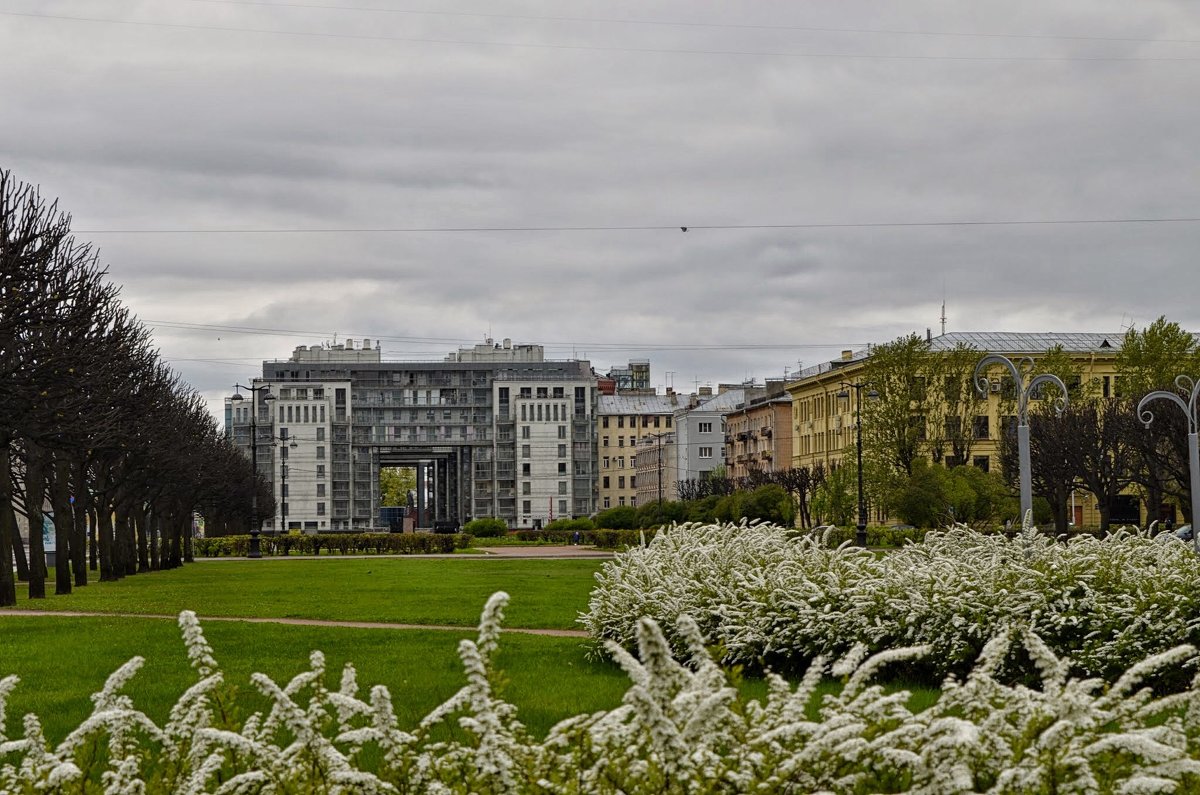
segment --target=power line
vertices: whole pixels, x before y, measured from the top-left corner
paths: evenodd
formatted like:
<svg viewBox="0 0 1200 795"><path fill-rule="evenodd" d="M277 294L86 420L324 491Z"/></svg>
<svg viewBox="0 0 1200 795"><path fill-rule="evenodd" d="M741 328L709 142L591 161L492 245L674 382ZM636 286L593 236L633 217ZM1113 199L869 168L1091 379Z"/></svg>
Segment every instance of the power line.
<svg viewBox="0 0 1200 795"><path fill-rule="evenodd" d="M899 61L1016 62L1197 62L1200 57L1047 56L916 55L777 51L731 50L629 47L508 42L462 39L446 39L318 32L126 20L4 11L0 11L0 16L168 29L244 33L313 38L467 46L569 51L694 55L712 55L817 59L837 59Z"/></svg>
<svg viewBox="0 0 1200 795"><path fill-rule="evenodd" d="M621 342L576 341L572 342L542 342L544 348L578 348L590 351L605 351L670 350L674 351L703 350L760 350L809 348L820 349L844 347L863 347L865 343L832 342L828 343L782 343L664 344ZM236 334L265 334L314 337L329 334L322 331L277 330L265 328L216 324L182 323L172 321L144 320L147 325L168 325L196 330L215 331ZM353 333L345 336L352 339L365 338L382 341L400 341L413 344L443 345L450 344L471 344L472 340L428 337L403 337L366 333L357 334ZM196 359L194 361L218 361L215 359ZM174 361L192 361L184 359Z"/></svg>
<svg viewBox="0 0 1200 795"><path fill-rule="evenodd" d="M1077 219L1021 219L932 221L830 222L762 224L613 225L566 226L414 227L304 228L166 228L81 229L73 231L79 234L182 235L222 234L227 235L337 234L478 233L538 233L648 231L726 231L751 230L899 228L1026 226L1193 223L1200 221L1200 216L1144 217Z"/></svg>
<svg viewBox="0 0 1200 795"><path fill-rule="evenodd" d="M369 6L345 6L284 2L261 2L257 0L188 0L189 2L224 5L383 13L401 15L468 18L503 19L526 21L572 22L712 29L727 29L913 36L1085 41L1124 43L1163 43L1200 44L1200 40L1060 34L998 33L982 32L812 26L777 24L723 23L679 20L667 20L465 12L398 9Z"/></svg>

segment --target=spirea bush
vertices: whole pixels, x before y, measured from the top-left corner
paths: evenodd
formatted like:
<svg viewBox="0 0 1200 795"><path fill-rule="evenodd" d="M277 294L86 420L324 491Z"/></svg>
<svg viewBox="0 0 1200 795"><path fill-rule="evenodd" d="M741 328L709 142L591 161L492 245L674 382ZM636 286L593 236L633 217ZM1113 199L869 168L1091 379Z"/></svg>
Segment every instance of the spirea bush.
<svg viewBox="0 0 1200 795"><path fill-rule="evenodd" d="M636 622L637 658L614 643L609 648L632 682L618 708L564 719L539 741L521 725L515 707L496 697L493 666L506 594L494 595L483 612L477 640L459 643L467 683L413 728L399 727L388 688L377 686L362 695L352 666L344 668L337 689L328 688L324 656L314 651L310 669L283 685L260 673L251 679L272 707L232 726L224 709L228 686L193 613L180 614L180 624L197 679L160 726L139 710L125 690L143 662L137 657L116 671L93 698L93 713L58 746L49 746L34 715L26 715L20 737L4 736L4 703L18 681L12 676L0 679L0 792L205 793L629 793L900 793L1009 795L1196 792L1200 781L1200 686L1162 698L1140 685L1146 677L1194 659L1195 648L1183 646L1146 659L1108 686L1099 680L1071 678L1070 665L1029 630L1007 630L988 642L969 676L945 681L939 701L921 712L910 711L906 692L888 693L872 679L889 665L930 654L928 647L901 648L869 656L861 645L832 667L820 656L795 685L771 674L765 700L744 700L708 651L696 622L682 617L672 630L687 647L686 662L677 661L658 623L648 618ZM1023 645L1040 673L1037 687L1008 686L993 675L1013 643ZM816 685L829 674L843 679L840 693L822 696L815 718L809 715Z"/></svg>
<svg viewBox="0 0 1200 795"><path fill-rule="evenodd" d="M650 617L669 628L683 615L691 616L722 651L724 662L797 667L820 655L840 656L860 643L873 652L913 644L932 649L923 666L937 676L966 670L990 639L1010 625L1030 628L1058 655L1070 657L1080 673L1112 680L1141 659L1185 643L1200 645L1200 563L1187 545L1174 539L1119 532L1102 540L1085 535L1060 543L1029 528L1013 538L955 527L881 556L847 543L832 549L820 538L769 525L681 525L661 531L651 542L620 553L599 572L587 612L579 620L596 639L634 648L639 617ZM672 633L675 649L683 650L686 640Z"/></svg>

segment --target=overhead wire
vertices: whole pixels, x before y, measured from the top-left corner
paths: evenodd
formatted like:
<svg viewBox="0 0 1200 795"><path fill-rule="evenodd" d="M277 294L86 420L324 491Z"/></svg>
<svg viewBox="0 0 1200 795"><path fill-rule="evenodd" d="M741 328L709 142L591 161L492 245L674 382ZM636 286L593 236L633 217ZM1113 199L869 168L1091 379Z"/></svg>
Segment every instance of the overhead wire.
<svg viewBox="0 0 1200 795"><path fill-rule="evenodd" d="M1047 40L1092 41L1116 43L1149 43L1200 44L1200 39L1153 38L1147 37L960 31L820 26L780 24L764 24L675 20L494 13L490 12L401 9L372 6L356 6L287 2L265 2L261 0L188 0L188 2L221 5L380 13L402 15L465 18L500 19L522 21L570 22L693 28L886 35Z"/></svg>
<svg viewBox="0 0 1200 795"><path fill-rule="evenodd" d="M1020 56L849 53L716 49L633 47L525 42L505 42L484 40L389 36L374 34L353 34L256 28L231 26L160 22L24 12L0 11L0 16L23 18L170 29L334 39L462 46L471 46L568 51L638 53L645 54L714 55L756 57L777 57L811 59L841 59L897 61L1016 62L1200 62L1200 56Z"/></svg>

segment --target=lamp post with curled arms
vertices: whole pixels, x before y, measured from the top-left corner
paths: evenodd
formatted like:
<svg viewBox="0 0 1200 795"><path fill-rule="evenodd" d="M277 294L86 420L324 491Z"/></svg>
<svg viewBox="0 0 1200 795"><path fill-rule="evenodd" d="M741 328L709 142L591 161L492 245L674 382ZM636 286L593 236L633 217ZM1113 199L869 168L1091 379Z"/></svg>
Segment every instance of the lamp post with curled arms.
<svg viewBox="0 0 1200 795"><path fill-rule="evenodd" d="M1061 414L1068 404L1067 387L1057 375L1046 373L1034 376L1024 383L1033 367L1033 359L1021 359L1021 368L1005 355L991 354L986 356L977 363L974 374L975 388L982 397L986 398L991 384L986 373L987 368L996 365L1006 367L1013 379L1017 392L1017 427L1020 505L1022 521L1032 513L1032 484L1030 450L1030 435L1028 423L1028 402L1035 389L1044 384L1054 385L1062 392L1057 404L1057 411Z"/></svg>
<svg viewBox="0 0 1200 795"><path fill-rule="evenodd" d="M258 386L245 386L239 384L235 386L235 393L229 400L239 402L244 399L239 390L245 389L252 394L251 406L250 437L251 458L253 477L251 496L251 510L250 539L247 557L257 559L262 557L260 544L261 520L259 519L257 502L259 473L257 459L259 440L257 436L257 419L259 405L275 400L268 383ZM264 393L259 398L259 392Z"/></svg>
<svg viewBox="0 0 1200 795"><path fill-rule="evenodd" d="M1200 525L1200 443L1198 435L1200 428L1200 420L1197 413L1197 403L1200 392L1200 381L1185 375L1178 375L1175 380L1175 384L1186 397L1176 392L1161 390L1148 393L1138 402L1137 413L1140 421L1149 429L1155 415L1145 406L1154 400L1163 399L1173 402L1184 412L1188 423L1188 443L1193 546L1200 554L1200 540L1197 536L1197 529Z"/></svg>

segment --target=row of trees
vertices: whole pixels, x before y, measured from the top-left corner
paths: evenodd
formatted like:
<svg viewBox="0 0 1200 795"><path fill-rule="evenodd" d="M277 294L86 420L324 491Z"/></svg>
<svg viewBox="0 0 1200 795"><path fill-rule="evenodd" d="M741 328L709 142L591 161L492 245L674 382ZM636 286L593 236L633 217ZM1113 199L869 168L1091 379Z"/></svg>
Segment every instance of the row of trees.
<svg viewBox="0 0 1200 795"><path fill-rule="evenodd" d="M6 170L0 169L0 605L16 604L16 579L27 580L30 598L44 597L46 575L42 533L44 518L53 519L55 543L55 592L62 594L87 584L89 568L107 581L150 569L176 567L189 558L193 512L201 512L211 526L248 522L252 489L259 489L259 502L268 518L274 504L268 484L254 473L245 457L223 437L200 395L186 385L160 358L145 327L118 300L119 288L108 281L95 249L71 235L71 217ZM30 527L28 559L18 531L18 513Z"/></svg>
<svg viewBox="0 0 1200 795"><path fill-rule="evenodd" d="M1059 413L1055 394L1038 395L1029 414L1034 494L1048 501L1057 532L1065 532L1069 523L1068 506L1073 489L1091 494L1099 508L1101 529L1108 529L1114 507L1133 486L1155 517L1163 500L1172 500L1187 510L1190 505L1185 416L1172 407L1161 406L1148 430L1134 413L1138 398L1156 389L1175 390L1174 378L1180 374L1200 375L1200 349L1194 335L1162 317L1143 330L1129 329L1116 356L1116 378L1107 384L1085 379L1079 362L1059 347L1038 358L1030 374L1053 373L1061 378L1071 392L1067 408ZM989 483L952 484L925 470L924 461L952 466L970 464L980 439L999 437L1001 474L1006 485L1014 486L1018 477L1015 437L1016 387L1007 376L1001 379L1001 429L987 427L986 398L976 391L971 377L983 351L961 344L949 351L933 350L925 339L912 335L874 348L861 377L879 396L862 404L864 467L869 499L877 516L910 514L915 493L937 494L971 485L978 499L1002 513L1012 506L996 499Z"/></svg>

